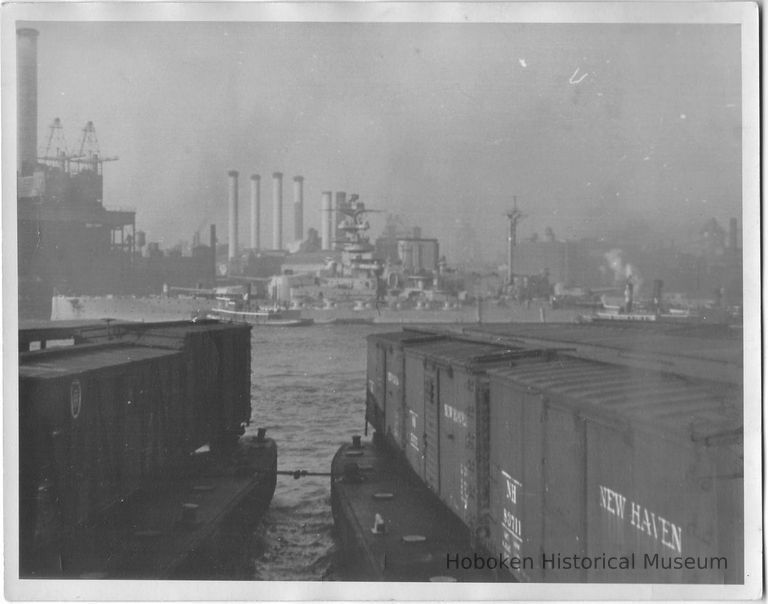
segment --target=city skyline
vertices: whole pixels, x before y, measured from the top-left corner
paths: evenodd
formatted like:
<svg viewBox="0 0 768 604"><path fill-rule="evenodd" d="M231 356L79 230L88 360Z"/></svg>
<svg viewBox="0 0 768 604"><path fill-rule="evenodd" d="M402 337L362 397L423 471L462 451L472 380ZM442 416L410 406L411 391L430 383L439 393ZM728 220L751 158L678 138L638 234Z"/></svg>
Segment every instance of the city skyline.
<svg viewBox="0 0 768 604"><path fill-rule="evenodd" d="M378 235L387 212L400 215L408 226L420 226L426 235L438 237L452 262L461 262L457 235L466 224L479 236L485 261L497 257L505 247L504 213L515 195L528 216L519 229L521 238L550 226L562 238L596 237L627 225L647 223L652 233L684 242L712 216L725 226L732 215L741 222L741 96L739 28L729 25L328 23L29 22L39 31L39 71L38 148L43 153L49 122L61 117L70 148L76 146L79 128L90 119L96 126L103 154L121 157L104 168L105 205L137 209L137 227L168 248L217 223L221 241L226 228L227 170L240 170L241 240L246 243L248 175L262 175L262 241L271 248L271 172L305 176L305 229L320 227L320 193L325 190L358 193L368 206L386 212L372 221L372 236ZM285 210L284 233L292 233L293 215ZM289 185L283 191L286 208L293 206Z"/></svg>

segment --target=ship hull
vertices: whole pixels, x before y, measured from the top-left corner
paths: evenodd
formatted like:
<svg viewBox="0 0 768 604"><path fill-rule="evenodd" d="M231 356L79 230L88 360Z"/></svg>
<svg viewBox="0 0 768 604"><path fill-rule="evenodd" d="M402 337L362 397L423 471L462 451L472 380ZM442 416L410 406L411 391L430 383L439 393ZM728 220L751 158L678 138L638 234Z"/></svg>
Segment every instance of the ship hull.
<svg viewBox="0 0 768 604"><path fill-rule="evenodd" d="M480 308L474 304L450 309L438 308L410 309L380 308L367 308L357 309L350 305L340 305L330 308L298 308L298 318L320 324L457 324L527 322L577 322L581 313L576 309L553 309L546 303L533 303L529 305L513 305L505 306L484 302ZM111 296L71 297L55 296L52 305L52 319L57 320L90 319L113 319L131 321L157 321L187 319L196 316L205 316L216 311L215 301L202 298ZM249 324L260 324L249 320Z"/></svg>

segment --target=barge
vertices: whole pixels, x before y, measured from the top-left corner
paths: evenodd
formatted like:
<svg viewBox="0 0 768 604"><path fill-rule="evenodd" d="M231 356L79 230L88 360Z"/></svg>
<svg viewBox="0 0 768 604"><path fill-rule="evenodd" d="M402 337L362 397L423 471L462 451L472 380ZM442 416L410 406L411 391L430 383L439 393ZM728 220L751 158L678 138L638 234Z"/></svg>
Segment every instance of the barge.
<svg viewBox="0 0 768 604"><path fill-rule="evenodd" d="M495 577L523 582L740 584L744 582L743 390L740 328L702 325L610 324L510 324L465 328L462 333L424 329L369 335L365 418L376 432L357 455L368 463L366 472L348 465L351 446L342 446L333 462L332 502L342 551L376 578L409 580L411 565L402 549L368 534L380 515L382 521L410 527L414 506L394 507L370 500L380 490L397 493L393 480L415 479L412 498L439 502L438 511L427 515L447 514L462 527L458 532L448 520L433 528L431 557L444 563L441 574L459 581L473 581L476 560L496 565ZM448 567L457 546L440 549L441 539L464 533L469 567ZM346 485L344 471L357 472L361 485ZM384 555L391 570L381 570Z"/></svg>
<svg viewBox="0 0 768 604"><path fill-rule="evenodd" d="M248 530L266 510L275 490L277 447L261 430L254 436L244 436L245 426L251 422L250 383L250 328L245 325L226 325L211 321L161 323L85 322L22 324L19 334L20 352L20 578L236 578L247 571Z"/></svg>

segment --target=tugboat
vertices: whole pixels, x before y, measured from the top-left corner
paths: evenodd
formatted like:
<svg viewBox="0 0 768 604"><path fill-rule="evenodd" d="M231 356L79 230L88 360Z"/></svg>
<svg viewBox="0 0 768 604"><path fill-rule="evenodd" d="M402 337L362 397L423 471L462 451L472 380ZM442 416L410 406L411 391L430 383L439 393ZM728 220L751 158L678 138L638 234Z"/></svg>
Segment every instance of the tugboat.
<svg viewBox="0 0 768 604"><path fill-rule="evenodd" d="M277 306L267 307L256 307L252 310L249 301L235 300L228 298L220 298L221 306L210 310L205 315L209 318L227 322L242 323L256 326L275 327L298 327L312 325L315 321L310 318L302 318L300 309L285 309Z"/></svg>
<svg viewBox="0 0 768 604"><path fill-rule="evenodd" d="M217 308L211 310L208 314L209 317L223 321L232 322L239 322L257 326L288 327L296 327L312 325L315 321L310 318L302 318L300 310L294 309L283 309L272 307L252 311L244 310L234 310Z"/></svg>

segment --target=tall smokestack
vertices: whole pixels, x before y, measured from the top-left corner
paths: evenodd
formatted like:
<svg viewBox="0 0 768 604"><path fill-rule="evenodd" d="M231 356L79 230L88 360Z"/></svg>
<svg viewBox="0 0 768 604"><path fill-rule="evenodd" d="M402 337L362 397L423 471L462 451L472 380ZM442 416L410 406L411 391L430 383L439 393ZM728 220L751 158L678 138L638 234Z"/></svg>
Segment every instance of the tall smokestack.
<svg viewBox="0 0 768 604"><path fill-rule="evenodd" d="M732 250L736 250L738 247L738 227L737 218L731 217L729 225L729 248Z"/></svg>
<svg viewBox="0 0 768 604"><path fill-rule="evenodd" d="M228 172L229 180L229 243L228 260L233 260L237 257L238 241L238 171L232 170Z"/></svg>
<svg viewBox="0 0 768 604"><path fill-rule="evenodd" d="M334 210L332 213L333 218L332 225L332 233L335 240L339 240L341 237L338 227L341 220L342 214L338 210L346 205L346 192L336 192Z"/></svg>
<svg viewBox="0 0 768 604"><path fill-rule="evenodd" d="M273 246L277 251L282 249L282 202L282 173L276 171L273 175Z"/></svg>
<svg viewBox="0 0 768 604"><path fill-rule="evenodd" d="M321 234L322 250L328 250L332 249L331 236L332 231L331 226L333 217L332 214L332 192L328 191L322 193L321 210Z"/></svg>
<svg viewBox="0 0 768 604"><path fill-rule="evenodd" d="M210 227L210 243L212 260L211 265L212 272L211 273L212 282L212 286L215 286L217 271L217 261L216 252L217 244L216 227L213 223Z"/></svg>
<svg viewBox="0 0 768 604"><path fill-rule="evenodd" d="M304 180L302 176L296 176L294 179L294 239L297 241L303 241L303 180Z"/></svg>
<svg viewBox="0 0 768 604"><path fill-rule="evenodd" d="M32 173L37 163L37 43L38 31L28 28L17 29L17 77L18 81L17 98L17 108L18 116L17 136L18 170L20 174L27 175Z"/></svg>
<svg viewBox="0 0 768 604"><path fill-rule="evenodd" d="M514 279L513 263L516 231L515 230L515 224L511 218L508 220L507 251L507 283L512 284Z"/></svg>
<svg viewBox="0 0 768 604"><path fill-rule="evenodd" d="M254 174L250 176L251 184L251 217L250 230L251 248L255 250L260 250L260 223L261 219L260 214L260 175Z"/></svg>

